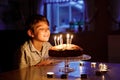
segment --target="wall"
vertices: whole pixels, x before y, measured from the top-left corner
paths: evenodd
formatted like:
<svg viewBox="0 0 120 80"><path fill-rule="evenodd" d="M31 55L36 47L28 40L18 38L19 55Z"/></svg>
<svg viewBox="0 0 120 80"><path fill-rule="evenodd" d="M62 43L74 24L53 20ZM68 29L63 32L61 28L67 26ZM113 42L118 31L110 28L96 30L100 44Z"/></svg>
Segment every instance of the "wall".
<svg viewBox="0 0 120 80"><path fill-rule="evenodd" d="M108 38L108 50L109 62L113 62L120 63L120 35L109 35Z"/></svg>

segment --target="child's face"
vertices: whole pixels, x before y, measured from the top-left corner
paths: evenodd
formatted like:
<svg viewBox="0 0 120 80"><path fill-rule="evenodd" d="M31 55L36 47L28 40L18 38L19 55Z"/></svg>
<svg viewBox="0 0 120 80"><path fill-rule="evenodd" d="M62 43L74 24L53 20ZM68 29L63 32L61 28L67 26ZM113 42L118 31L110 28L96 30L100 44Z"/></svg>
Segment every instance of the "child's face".
<svg viewBox="0 0 120 80"><path fill-rule="evenodd" d="M38 22L38 23L34 25L33 39L38 40L42 42L48 41L50 36L50 31L49 27L46 22Z"/></svg>

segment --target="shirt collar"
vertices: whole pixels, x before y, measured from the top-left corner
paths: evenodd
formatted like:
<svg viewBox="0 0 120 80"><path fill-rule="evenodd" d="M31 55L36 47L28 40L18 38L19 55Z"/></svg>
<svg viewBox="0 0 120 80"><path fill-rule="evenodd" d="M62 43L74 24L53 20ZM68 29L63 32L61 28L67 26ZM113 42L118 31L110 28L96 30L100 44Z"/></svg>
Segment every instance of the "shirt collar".
<svg viewBox="0 0 120 80"><path fill-rule="evenodd" d="M30 44L30 49L31 51L40 53L41 52L37 50L32 43L31 39L29 42Z"/></svg>

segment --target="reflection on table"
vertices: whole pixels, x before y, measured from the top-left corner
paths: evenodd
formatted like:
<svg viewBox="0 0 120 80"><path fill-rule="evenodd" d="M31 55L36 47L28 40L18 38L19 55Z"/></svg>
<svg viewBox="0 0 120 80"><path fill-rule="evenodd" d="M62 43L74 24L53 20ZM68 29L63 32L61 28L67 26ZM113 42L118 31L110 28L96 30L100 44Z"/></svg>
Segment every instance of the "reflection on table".
<svg viewBox="0 0 120 80"><path fill-rule="evenodd" d="M99 64L102 64L99 62L95 62L96 64L94 67L91 63L93 62L81 61L74 61L69 63L69 66L74 69L74 71L69 73L66 73L67 77L66 79L61 79L61 75L65 74L65 73L60 71L60 69L64 67L64 61L60 62L46 66L34 67L30 67L19 70L15 70L3 73L0 74L0 80L120 80L120 75L119 77L120 72L119 68L120 66L120 64L110 63L103 63L107 65L109 70L105 73L101 75L96 75L96 70L98 70ZM54 74L53 78L47 78L47 72L54 72ZM87 78L82 78L80 77L85 77L86 74L87 76Z"/></svg>

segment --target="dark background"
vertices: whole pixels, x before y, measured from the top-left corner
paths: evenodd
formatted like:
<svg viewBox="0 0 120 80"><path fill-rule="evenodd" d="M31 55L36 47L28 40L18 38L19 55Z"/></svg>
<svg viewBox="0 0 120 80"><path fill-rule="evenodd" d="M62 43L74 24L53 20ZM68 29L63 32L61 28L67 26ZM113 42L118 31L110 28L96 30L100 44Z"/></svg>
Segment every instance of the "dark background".
<svg viewBox="0 0 120 80"><path fill-rule="evenodd" d="M39 9L41 9L44 5L42 1L43 0L4 0L0 0L0 72L3 72L8 71L13 69L13 60L15 52L20 45L26 40L26 35L23 33L25 33L23 29L24 29L25 18L32 14L38 13L42 14L46 14L46 10L43 11L45 12L39 12L38 8ZM119 28L118 29L114 29L114 26L118 25L119 27L119 14L120 10L119 9L119 5L120 1L118 0L85 0L88 6L89 5L91 4L91 1L94 1L94 5L90 6L87 8L89 17L93 16L92 15L90 10L93 6L96 10L96 13L92 22L93 25L94 23L94 31L87 31L87 28L85 32L75 33L74 36L73 43L78 45L82 47L89 52L89 53L92 57L93 58L89 61L94 61L109 62L109 54L108 37L110 36L114 36L118 35L119 37L120 33ZM50 40L51 44L53 44L54 46L53 37L56 34L51 34ZM120 58L119 55L119 52L115 52L117 53L111 53L115 55L117 54L118 56L117 58ZM119 49L120 45L115 46ZM113 62L119 62L117 61L119 60L115 61ZM111 2L112 4L112 5L110 4ZM118 44L120 43L119 41ZM113 59L114 61L114 58Z"/></svg>

